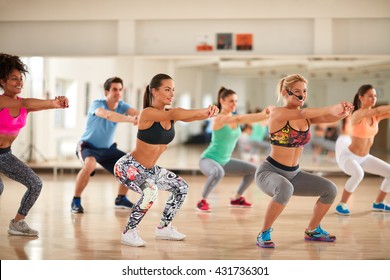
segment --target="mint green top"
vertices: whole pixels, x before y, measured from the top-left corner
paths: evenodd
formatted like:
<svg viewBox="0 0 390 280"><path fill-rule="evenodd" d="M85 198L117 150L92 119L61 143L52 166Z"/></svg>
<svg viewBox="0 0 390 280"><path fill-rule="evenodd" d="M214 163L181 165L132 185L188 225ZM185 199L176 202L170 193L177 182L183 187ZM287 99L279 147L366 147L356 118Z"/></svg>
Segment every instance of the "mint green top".
<svg viewBox="0 0 390 280"><path fill-rule="evenodd" d="M262 124L258 123L252 125L252 132L250 136L250 140L255 141L263 141L265 137L268 132L268 126L266 125L263 126Z"/></svg>
<svg viewBox="0 0 390 280"><path fill-rule="evenodd" d="M217 130L212 130L212 135L211 142L207 149L202 153L201 158L208 158L214 160L220 164L225 165L230 159L233 151L236 145L238 139L241 133L241 127L237 125L237 128L233 129L229 125L224 125L221 129Z"/></svg>

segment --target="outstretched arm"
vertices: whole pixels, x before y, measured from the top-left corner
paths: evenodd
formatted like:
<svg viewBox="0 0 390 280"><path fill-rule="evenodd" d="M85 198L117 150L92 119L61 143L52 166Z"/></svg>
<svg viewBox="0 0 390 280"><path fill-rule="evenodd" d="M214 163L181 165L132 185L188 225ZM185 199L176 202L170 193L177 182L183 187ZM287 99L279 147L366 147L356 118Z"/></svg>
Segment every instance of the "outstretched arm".
<svg viewBox="0 0 390 280"><path fill-rule="evenodd" d="M390 117L390 105L382 105L384 106L380 106L370 109L360 109L354 112L354 122L360 122L362 118L376 116L378 120L379 121Z"/></svg>
<svg viewBox="0 0 390 280"><path fill-rule="evenodd" d="M149 107L145 109L141 112L141 118L145 121L160 122L169 120L191 122L189 121L202 120L218 115L219 109L215 105L211 105L207 108L199 109L192 109L174 108L167 110L163 111L155 109L156 108Z"/></svg>
<svg viewBox="0 0 390 280"><path fill-rule="evenodd" d="M22 108L26 108L29 112L50 109L61 108L65 108L69 107L68 100L65 96L59 96L54 99L43 100L43 99L30 98L14 99L4 95L0 95L0 109L4 108L17 109Z"/></svg>
<svg viewBox="0 0 390 280"><path fill-rule="evenodd" d="M326 108L330 108L329 109L324 115L313 118L310 118L310 122L314 124L319 123L332 123L340 120L344 118L351 113L353 109L353 105L351 103L347 102L342 102Z"/></svg>
<svg viewBox="0 0 390 280"><path fill-rule="evenodd" d="M271 111L271 117L283 123L290 120L305 119L309 119L311 123L325 123L334 122L346 116L353 109L353 105L347 102L341 102L331 106L316 108L306 108L297 110L295 109L290 109L282 107L276 108Z"/></svg>
<svg viewBox="0 0 390 280"><path fill-rule="evenodd" d="M191 110L192 111L198 111L194 116L187 118L180 119L182 120L180 121L189 122L199 120L203 120L209 118L214 117L218 114L219 110L217 106L214 105L210 105L208 108Z"/></svg>
<svg viewBox="0 0 390 280"><path fill-rule="evenodd" d="M95 112L95 115L99 116L98 117L106 119L113 122L129 122L135 124L136 124L138 119L138 115L126 115L122 114L112 111L106 110L102 108L98 108Z"/></svg>
<svg viewBox="0 0 390 280"><path fill-rule="evenodd" d="M258 113L244 114L230 115L232 116L224 115L220 115L218 116L218 120L216 120L216 125L218 126L217 122L218 123L222 124L220 125L221 127L226 124L239 124L252 123L259 122L263 120L268 119L270 113L274 106L269 106L266 108Z"/></svg>

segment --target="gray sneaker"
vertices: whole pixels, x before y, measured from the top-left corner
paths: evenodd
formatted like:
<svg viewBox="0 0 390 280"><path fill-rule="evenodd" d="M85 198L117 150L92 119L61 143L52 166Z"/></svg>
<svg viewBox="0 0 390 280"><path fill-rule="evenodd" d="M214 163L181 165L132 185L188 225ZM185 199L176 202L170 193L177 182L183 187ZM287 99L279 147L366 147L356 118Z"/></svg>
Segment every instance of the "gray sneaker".
<svg viewBox="0 0 390 280"><path fill-rule="evenodd" d="M31 236L38 236L39 232L35 230L30 228L24 219L18 221L14 221L14 219L13 218L10 222L8 232L11 235Z"/></svg>

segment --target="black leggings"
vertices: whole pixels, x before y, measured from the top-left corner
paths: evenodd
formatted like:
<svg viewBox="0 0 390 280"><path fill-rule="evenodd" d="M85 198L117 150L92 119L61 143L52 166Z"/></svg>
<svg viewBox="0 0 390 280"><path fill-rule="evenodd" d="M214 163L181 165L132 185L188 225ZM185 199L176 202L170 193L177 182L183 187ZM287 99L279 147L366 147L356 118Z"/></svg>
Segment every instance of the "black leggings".
<svg viewBox="0 0 390 280"><path fill-rule="evenodd" d="M20 206L18 210L18 214L26 216L32 207L35 203L37 199L40 194L42 187L42 181L33 170L13 155L10 149L0 149L0 172L7 176L7 177L20 183L26 186L27 190L22 198ZM0 196L4 189L4 185L0 177Z"/></svg>

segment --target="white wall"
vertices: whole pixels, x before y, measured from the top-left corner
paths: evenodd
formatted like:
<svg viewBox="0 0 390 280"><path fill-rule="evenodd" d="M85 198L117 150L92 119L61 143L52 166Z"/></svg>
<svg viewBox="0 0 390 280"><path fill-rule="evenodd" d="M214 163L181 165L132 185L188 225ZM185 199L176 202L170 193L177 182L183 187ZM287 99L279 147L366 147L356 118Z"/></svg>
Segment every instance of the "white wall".
<svg viewBox="0 0 390 280"><path fill-rule="evenodd" d="M133 0L94 1L90 0L81 1L73 0L64 1L36 0L19 3L3 0L0 5L0 49L5 52L15 53L26 56L40 55L124 55L195 54L196 41L200 34L208 33L214 38L216 32L249 32L254 34L254 50L250 53L283 55L298 54L390 54L389 42L390 16L390 2L386 0L345 0L337 1L303 0L298 1L282 0L269 1L261 0L251 0L235 1L231 0L197 1L168 0L164 1L150 0L141 2ZM212 52L226 54L237 53L232 52ZM375 41L374 45L369 43L371 37Z"/></svg>
<svg viewBox="0 0 390 280"><path fill-rule="evenodd" d="M18 1L0 1L0 51L26 56L45 56L45 89L52 97L56 95L55 88L56 78L76 82L79 98L76 104L69 104L77 107L77 126L67 130L54 127L54 111L34 113L34 144L49 158L58 157L58 140L77 143L84 129L85 86L90 83L90 100L97 98L102 91L102 84L108 77L119 76L124 79L128 102L138 108L142 108L142 98L145 87L154 74L162 72L172 75L176 83L177 99L183 93L190 93L193 97L192 104L194 108L201 107L202 96L211 95L215 98L220 86L230 87L239 93L239 111L243 111L276 103L275 87L281 76L296 70L305 75L309 80L310 97L308 101L310 106L322 106L351 98L361 84L370 83L380 87L382 94L378 101L390 101L390 89L389 74L378 73L368 67L361 69L354 68L346 75L331 69L320 78L306 68L296 69L286 68L276 72L265 70L261 73L249 75L217 68L223 58L225 63L230 58L277 57L303 59L308 56L337 56L352 57L390 55L390 0L334 0L330 1L314 0L277 0L273 1L257 0L220 0L210 1L168 0L164 1L150 0L143 1L127 0L104 1L100 0L76 0L60 1L46 0ZM253 51L217 50L205 53L196 52L195 48L199 35L208 34L214 38L216 33L252 33L254 37ZM131 150L137 129L126 124L120 124L115 138L123 150ZM178 135L174 143L183 142L190 133L200 132L201 122L188 125L178 125ZM22 154L28 142L28 126L21 134L13 147L15 154ZM28 96L30 89L26 82L24 93Z"/></svg>

